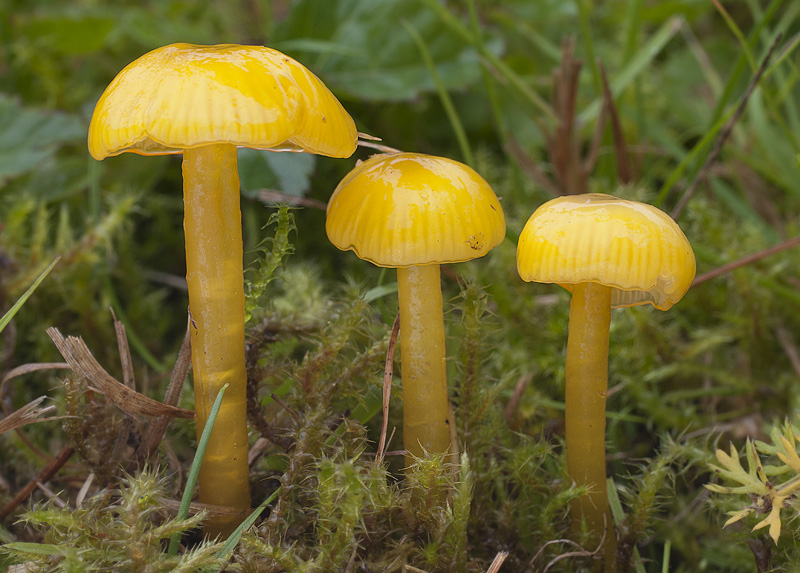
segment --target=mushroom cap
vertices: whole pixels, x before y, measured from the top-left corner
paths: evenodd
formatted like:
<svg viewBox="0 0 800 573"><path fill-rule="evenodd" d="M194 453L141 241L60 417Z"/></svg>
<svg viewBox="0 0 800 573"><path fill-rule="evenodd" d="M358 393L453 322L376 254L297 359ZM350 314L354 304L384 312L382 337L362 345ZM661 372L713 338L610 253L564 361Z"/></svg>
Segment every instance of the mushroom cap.
<svg viewBox="0 0 800 573"><path fill-rule="evenodd" d="M413 153L378 154L358 164L339 184L330 199L327 210L326 231L331 242L341 250L352 250L361 258L382 267L394 267L461 262L482 256L501 242L505 235L505 218L498 199L487 182L470 167L450 159Z"/></svg>
<svg viewBox="0 0 800 573"><path fill-rule="evenodd" d="M665 213L652 206L603 194L584 194L557 198L543 204L531 215L520 236L517 252L517 267L521 278L526 281L558 284L571 292L573 284L593 282L612 287L612 308L650 304L661 310L667 310L682 298L692 284L696 270L696 262L690 243L675 221Z"/></svg>
<svg viewBox="0 0 800 573"><path fill-rule="evenodd" d="M147 53L124 68L108 86L97 103L90 124L88 142L90 154L98 160L128 151L144 155L180 154L183 149L218 143L264 149L309 152L336 157L349 157L358 143L355 123L336 98L320 80L295 60L275 50L263 46L171 44Z"/></svg>

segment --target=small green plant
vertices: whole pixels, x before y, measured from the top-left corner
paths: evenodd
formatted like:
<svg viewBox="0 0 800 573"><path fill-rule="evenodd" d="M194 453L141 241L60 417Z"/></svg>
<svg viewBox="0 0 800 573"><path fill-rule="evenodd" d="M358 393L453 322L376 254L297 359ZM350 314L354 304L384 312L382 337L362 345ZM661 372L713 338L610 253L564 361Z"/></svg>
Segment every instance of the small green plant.
<svg viewBox="0 0 800 573"><path fill-rule="evenodd" d="M325 205L337 180L373 152L362 148L348 161L255 150L239 150L247 323L249 481L260 510L246 533L229 538L226 569L250 571L485 571L503 554L500 571L584 572L597 560L589 535L567 539L570 502L588 491L569 480L564 459L565 360L568 294L556 285L530 288L514 272L517 237L533 208L566 190L607 193L657 206L677 218L697 255L699 279L669 316L638 308L613 315L606 418L609 488L621 572L794 571L800 561L800 529L797 518L800 296L800 177L799 2L499 1L312 0L243 2L234 12L224 3L143 0L110 8L103 2L6 1L0 3L0 314L4 315L56 255L62 259L11 321L0 321L0 425L43 398L63 419L23 416L28 424L0 440L0 544L0 569L19 561L39 570L129 570L131 561L114 520L132 519L120 493L141 469L137 454L147 451L170 473L163 513L139 508L132 546L148 558L144 570L181 569L180 560L141 537L167 523L180 495L195 449L194 424L171 418L168 428L151 434L152 418L125 414L86 377L39 370L28 365L61 360L46 328L81 337L110 377L135 374L136 390L156 400L165 394L171 364L184 337L187 302L178 158L122 155L107 163L87 159L86 138L90 113L106 84L131 60L176 38L207 45L227 41L271 46L302 62L337 93L362 129L391 147L464 160L493 186L507 218L507 239L480 261L442 267L449 395L454 407L460 457L424 459L403 473L401 367L395 360L385 457L375 456L381 424L381 388L397 305L392 275L339 252L324 236ZM194 531L182 537L184 562L218 570L221 562L204 557ZM123 366L108 307L126 327L132 358ZM45 483L76 514L42 503ZM193 410L193 394L186 390L174 405ZM264 206L278 200L305 208L277 211ZM75 450L65 467L48 464ZM88 493L80 486L93 473Z"/></svg>
<svg viewBox="0 0 800 573"><path fill-rule="evenodd" d="M800 436L788 420L781 426L774 426L770 433L770 443L746 439L744 454L747 461L747 470L743 467L739 453L732 443L728 454L722 449L716 449L716 457L720 465L709 464L715 474L723 479L739 484L734 486L726 486L715 483L705 484L706 488L715 493L729 495L747 495L750 502L743 507L728 512L729 518L722 527L730 525L753 515L760 520L753 526L753 531L768 527L770 536L776 545L782 533L783 520L794 520L800 509L797 493L800 488L800 458L796 446ZM763 463L762 456L767 458L770 463Z"/></svg>
<svg viewBox="0 0 800 573"><path fill-rule="evenodd" d="M275 279L285 263L286 258L294 252L294 248L290 240L290 234L296 231L295 221L291 211L287 205L281 205L276 212L271 214L264 228L275 226L274 236L266 236L257 247L258 257L252 266L247 269L246 274L247 279L244 284L245 292L245 317L246 323L250 323L256 313L267 304L267 287Z"/></svg>
<svg viewBox="0 0 800 573"><path fill-rule="evenodd" d="M163 541L199 526L206 514L201 512L185 519L167 519L165 515L168 481L156 470L147 468L137 474L124 476L115 490L102 490L76 507L58 507L52 502L36 505L22 517L22 521L44 534L44 543L9 543L0 547L0 551L19 563L25 562L29 570L72 571L126 570L131 571L195 571L203 567L219 568L225 562L216 556L222 543L203 542L178 556L171 556L163 552Z"/></svg>

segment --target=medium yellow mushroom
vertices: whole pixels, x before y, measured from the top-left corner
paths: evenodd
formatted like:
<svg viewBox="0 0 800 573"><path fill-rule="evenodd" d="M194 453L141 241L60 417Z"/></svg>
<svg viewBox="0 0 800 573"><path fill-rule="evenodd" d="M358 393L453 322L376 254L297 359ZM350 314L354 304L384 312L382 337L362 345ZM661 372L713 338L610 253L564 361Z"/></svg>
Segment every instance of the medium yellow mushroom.
<svg viewBox="0 0 800 573"><path fill-rule="evenodd" d="M574 529L578 529L583 519L598 542L606 529L606 570L614 570L615 539L606 491L605 410L608 376L609 328L612 308L649 304L666 311L682 298L689 288L695 275L696 265L692 248L678 225L665 213L649 205L602 194L585 194L557 198L542 205L532 214L520 235L517 252L518 272L524 281L559 284L573 294L570 306L566 366L566 453L568 472L574 483L589 487L589 494L576 499L571 510Z"/></svg>
<svg viewBox="0 0 800 573"><path fill-rule="evenodd" d="M412 153L398 153L375 156L361 163L342 180L330 199L327 210L326 231L331 242L341 250L354 250L357 256L378 266L397 268L400 321L401 371L403 399L403 433L408 465L426 453L451 453L450 435L451 424L447 391L442 293L440 281L440 264L460 262L483 256L502 241L505 235L505 219L500 203L488 183L472 169L461 163L444 158Z"/></svg>
<svg viewBox="0 0 800 573"><path fill-rule="evenodd" d="M227 535L250 509L245 365L243 263L237 146L283 151L304 151L335 157L349 157L355 149L358 137L353 120L322 82L298 62L277 51L262 46L172 44L147 53L124 68L104 91L92 115L88 139L89 153L97 160L127 152L145 155L183 154L184 219L190 311L192 315L192 356L198 438L202 432L215 397L223 385L229 383L199 475L199 502L239 509L242 517L210 520L206 533Z"/></svg>

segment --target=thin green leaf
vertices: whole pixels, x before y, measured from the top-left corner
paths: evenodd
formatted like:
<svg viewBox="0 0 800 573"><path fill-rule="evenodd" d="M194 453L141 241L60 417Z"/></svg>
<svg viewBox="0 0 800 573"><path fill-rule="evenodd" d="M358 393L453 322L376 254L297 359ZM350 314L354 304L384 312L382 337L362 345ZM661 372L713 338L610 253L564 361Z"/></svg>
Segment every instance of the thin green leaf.
<svg viewBox="0 0 800 573"><path fill-rule="evenodd" d="M755 72L758 66L746 39L740 28L718 0L711 0L714 5L722 17L728 27L737 39L750 66L752 72Z"/></svg>
<svg viewBox="0 0 800 573"><path fill-rule="evenodd" d="M592 8L586 0L576 0L576 4L578 8L579 14L581 40L592 75L593 84L596 92L601 94L602 90L602 84L600 72L595 54L589 10Z"/></svg>
<svg viewBox="0 0 800 573"><path fill-rule="evenodd" d="M526 100L535 108L542 112L551 119L555 119L555 114L552 108L546 101L527 85L517 73L500 58L485 48L483 42L475 38L474 34L455 17L451 14L447 8L436 0L422 0L426 5L439 15L445 25L470 44L477 48L482 57L513 87L522 98Z"/></svg>
<svg viewBox="0 0 800 573"><path fill-rule="evenodd" d="M45 544L22 542L7 543L3 547L9 550L23 552L31 555L46 556L57 556L64 555L65 549L59 545L53 544Z"/></svg>
<svg viewBox="0 0 800 573"><path fill-rule="evenodd" d="M629 62L611 79L609 83L612 94L615 98L631 85L634 80L642 73L663 50L680 29L683 24L682 17L673 17L663 24L649 40ZM601 94L578 115L578 123L587 124L593 121L599 112L603 99Z"/></svg>
<svg viewBox="0 0 800 573"><path fill-rule="evenodd" d="M197 450L192 463L177 514L177 519L181 520L185 519L188 515L191 500L197 481L204 456L222 401L225 390L230 386L226 383L222 387L218 393L210 412L197 446ZM172 556L176 555L179 547L180 539L180 534L176 534L171 538L167 553Z"/></svg>
<svg viewBox="0 0 800 573"><path fill-rule="evenodd" d="M457 140L465 163L471 167L475 166L474 159L465 130L448 91L445 87L438 73L434 62L426 45L424 40L411 23L404 19L402 23L405 28L416 44L434 83L438 95L447 115Z"/></svg>
<svg viewBox="0 0 800 573"><path fill-rule="evenodd" d="M661 187L653 205L658 207L662 205L667 195L675 184L681 177L688 166L691 163L697 158L699 164L704 156L700 157L701 154L710 150L708 148L714 140L721 129L735 112L735 108L732 108L714 124L684 157L667 178Z"/></svg>
<svg viewBox="0 0 800 573"><path fill-rule="evenodd" d="M9 310L0 319L0 332L2 332L7 325L13 318L22 306L32 294L61 258L60 255L53 259L53 260L35 280L33 283Z"/></svg>
<svg viewBox="0 0 800 573"><path fill-rule="evenodd" d="M364 300L368 303L388 295L396 293L398 288L398 284L397 281L374 287L365 293Z"/></svg>
<svg viewBox="0 0 800 573"><path fill-rule="evenodd" d="M256 520L267 506L275 500L280 492L280 488L278 488L257 507L251 513L231 534L225 542L217 554L217 557L221 559L228 559L232 553L241 538L242 534L254 524Z"/></svg>

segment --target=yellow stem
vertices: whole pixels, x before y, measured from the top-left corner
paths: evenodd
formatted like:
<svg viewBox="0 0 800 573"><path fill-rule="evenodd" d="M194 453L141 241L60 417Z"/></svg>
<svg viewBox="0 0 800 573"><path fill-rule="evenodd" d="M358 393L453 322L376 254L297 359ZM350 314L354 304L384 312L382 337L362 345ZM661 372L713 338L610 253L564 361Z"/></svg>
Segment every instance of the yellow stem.
<svg viewBox="0 0 800 573"><path fill-rule="evenodd" d="M577 485L586 485L590 493L575 500L571 509L573 532L580 531L581 520L585 520L594 544L599 542L605 529L605 571L615 570L615 552L616 542L606 489L605 426L605 412L608 377L609 330L611 313L611 288L597 283L585 283L574 286L570 305L568 342L566 365L566 453L568 474Z"/></svg>
<svg viewBox="0 0 800 573"><path fill-rule="evenodd" d="M207 419L209 411L220 388L226 383L230 384L221 406L202 465L198 481L200 502L239 510L242 515L209 519L206 526L206 534L227 536L243 519L250 506L246 412L246 389L244 321L243 255L238 171L236 146L229 144L218 144L184 150L183 161L187 278L192 319L191 340L196 412L196 431L199 439Z"/></svg>
<svg viewBox="0 0 800 573"><path fill-rule="evenodd" d="M397 268L400 321L401 366L403 400L403 421L404 445L409 455L405 457L407 466L413 463L413 456L422 457L426 453L444 453L450 450L450 422L445 359L445 340L439 264Z"/></svg>

